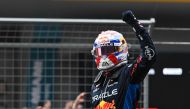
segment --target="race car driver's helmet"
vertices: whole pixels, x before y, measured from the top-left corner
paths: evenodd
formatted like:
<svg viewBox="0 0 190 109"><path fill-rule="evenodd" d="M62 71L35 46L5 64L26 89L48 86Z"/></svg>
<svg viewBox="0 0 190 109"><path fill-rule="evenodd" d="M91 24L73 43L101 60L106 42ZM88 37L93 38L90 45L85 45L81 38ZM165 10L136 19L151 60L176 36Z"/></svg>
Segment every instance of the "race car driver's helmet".
<svg viewBox="0 0 190 109"><path fill-rule="evenodd" d="M106 31L101 32L95 40L94 44L93 45L93 49L91 51L92 55L95 57L95 61L98 69L101 70L106 70L108 71L114 69L114 68L126 63L127 63L128 51L127 43L122 34L116 31L110 30Z"/></svg>

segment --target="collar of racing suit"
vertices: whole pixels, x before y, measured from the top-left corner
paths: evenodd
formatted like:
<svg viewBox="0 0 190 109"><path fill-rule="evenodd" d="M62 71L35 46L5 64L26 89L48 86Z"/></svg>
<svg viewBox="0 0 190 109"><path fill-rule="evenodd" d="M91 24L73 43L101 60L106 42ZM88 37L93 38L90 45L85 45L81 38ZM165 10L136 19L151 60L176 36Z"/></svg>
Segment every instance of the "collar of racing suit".
<svg viewBox="0 0 190 109"><path fill-rule="evenodd" d="M110 78L111 79L117 79L119 76L122 69L124 65L125 65L127 64L122 64L122 65L108 72L101 70L96 77L94 81L95 84L100 83L103 79L104 81L104 79L106 76Z"/></svg>

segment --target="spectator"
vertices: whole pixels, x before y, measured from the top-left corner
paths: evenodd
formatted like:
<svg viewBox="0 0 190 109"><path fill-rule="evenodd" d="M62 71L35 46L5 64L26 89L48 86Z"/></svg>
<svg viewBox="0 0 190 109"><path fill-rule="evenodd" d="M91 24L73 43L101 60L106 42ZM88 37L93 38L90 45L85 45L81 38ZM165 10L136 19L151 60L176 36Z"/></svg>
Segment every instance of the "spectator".
<svg viewBox="0 0 190 109"><path fill-rule="evenodd" d="M82 107L82 103L84 102L84 97L86 94L86 92L83 92L81 93L77 96L75 100L72 100L68 101L63 109L82 109L83 105ZM37 109L50 109L51 107L51 101L49 100L47 100L43 106L39 106L35 108Z"/></svg>

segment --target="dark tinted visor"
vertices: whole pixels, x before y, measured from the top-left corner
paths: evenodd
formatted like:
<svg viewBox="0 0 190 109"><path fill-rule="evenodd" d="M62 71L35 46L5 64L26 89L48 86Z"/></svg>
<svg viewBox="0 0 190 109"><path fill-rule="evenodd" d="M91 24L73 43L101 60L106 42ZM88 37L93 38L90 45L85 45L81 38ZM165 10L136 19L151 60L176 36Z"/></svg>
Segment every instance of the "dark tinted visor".
<svg viewBox="0 0 190 109"><path fill-rule="evenodd" d="M99 48L96 48L95 51L95 55L98 56L106 55L107 56L110 54L115 52L119 50L117 49L120 47L116 46L103 46Z"/></svg>

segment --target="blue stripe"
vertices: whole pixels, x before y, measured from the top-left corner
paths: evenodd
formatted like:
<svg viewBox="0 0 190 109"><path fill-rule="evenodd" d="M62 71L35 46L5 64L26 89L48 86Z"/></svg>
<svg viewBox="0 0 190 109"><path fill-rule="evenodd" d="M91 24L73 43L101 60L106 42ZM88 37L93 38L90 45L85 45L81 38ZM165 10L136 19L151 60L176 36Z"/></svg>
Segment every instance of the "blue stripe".
<svg viewBox="0 0 190 109"><path fill-rule="evenodd" d="M120 40L118 39L116 40L111 40L110 43L120 43Z"/></svg>
<svg viewBox="0 0 190 109"><path fill-rule="evenodd" d="M129 84L127 92L125 98L124 105L123 109L135 109L135 105L138 97L138 94L140 90L140 84Z"/></svg>

